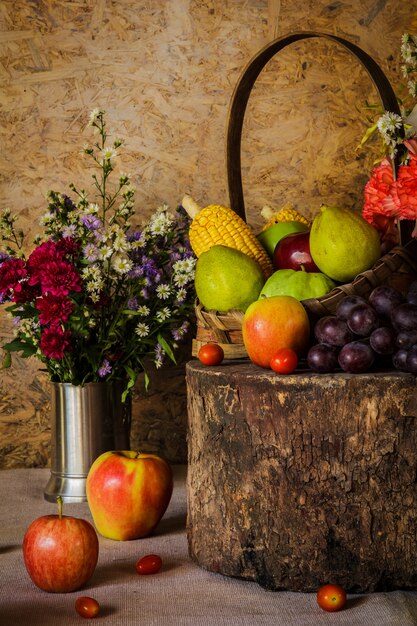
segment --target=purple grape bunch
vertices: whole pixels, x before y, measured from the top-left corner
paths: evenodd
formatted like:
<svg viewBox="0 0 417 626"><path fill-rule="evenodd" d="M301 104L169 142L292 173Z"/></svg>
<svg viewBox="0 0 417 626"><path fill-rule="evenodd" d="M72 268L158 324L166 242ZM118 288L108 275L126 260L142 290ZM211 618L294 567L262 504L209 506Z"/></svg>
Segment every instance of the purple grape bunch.
<svg viewBox="0 0 417 626"><path fill-rule="evenodd" d="M374 365L382 367L393 367L401 371L417 374L417 280L410 285L405 297L393 286L381 285L374 288L367 299L358 295L347 295L339 303L334 315L329 315L319 319L313 327L316 344L312 345L307 355L307 365L314 371L320 373L331 373L340 370L350 373L361 373L369 371Z"/></svg>

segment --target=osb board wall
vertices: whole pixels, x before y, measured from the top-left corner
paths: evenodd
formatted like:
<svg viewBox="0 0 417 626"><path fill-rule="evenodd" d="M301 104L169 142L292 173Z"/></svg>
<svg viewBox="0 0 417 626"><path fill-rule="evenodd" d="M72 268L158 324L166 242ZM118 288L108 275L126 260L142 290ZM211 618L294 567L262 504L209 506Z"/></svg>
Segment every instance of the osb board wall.
<svg viewBox="0 0 417 626"><path fill-rule="evenodd" d="M126 139L119 168L130 173L137 189L136 210L139 221L163 201L174 207L188 191L201 203L228 201L224 146L228 109L233 89L245 65L258 50L274 38L298 30L324 31L350 39L376 59L401 94L399 47L401 34L411 26L415 3L399 3L395 0L351 0L346 2L315 0L163 0L154 3L129 0L3 0L0 4L0 207L8 206L21 215L21 224L31 237L37 230L37 219L45 211L45 193L51 188L67 193L70 181L90 189L91 172L86 167L79 149L93 137L86 123L90 111L97 107L106 109L110 135ZM367 125L361 107L366 100L378 101L367 74L350 55L333 43L317 39L292 46L275 57L262 72L251 96L245 120L242 150L243 180L249 222L256 229L260 224L260 209L266 202L278 207L289 201L311 216L323 200L360 208L363 186L374 154L358 155L354 151ZM41 465L48 462L49 431L47 381L35 363L17 360L12 370L0 373L0 466ZM184 377L182 368L154 380L152 393L142 401L135 393L133 437L143 437L140 445L167 455L173 462L186 460L186 414ZM0 311L0 339L10 333L9 321Z"/></svg>

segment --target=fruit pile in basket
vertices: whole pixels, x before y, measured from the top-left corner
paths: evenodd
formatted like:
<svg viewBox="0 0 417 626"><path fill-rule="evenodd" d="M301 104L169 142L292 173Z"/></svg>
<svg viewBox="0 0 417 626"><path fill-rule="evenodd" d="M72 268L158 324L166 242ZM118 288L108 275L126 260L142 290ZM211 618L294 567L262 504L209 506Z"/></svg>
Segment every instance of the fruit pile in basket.
<svg viewBox="0 0 417 626"><path fill-rule="evenodd" d="M370 292L369 299L355 294L343 297L334 313L317 319L312 317L306 304L312 299L319 299L338 287L343 288L358 275L372 268L381 256L381 239L379 231L355 211L333 206L323 206L310 222L303 215L288 207L272 215L264 208L263 215L269 219L257 237L247 223L227 207L212 204L201 209L190 196L185 196L182 203L192 219L189 233L191 245L197 257L195 284L197 298L206 311L223 314L241 312L242 341L250 360L261 367L284 371L281 360L276 358L280 350L291 350L295 355L292 370L296 367L299 359L304 359L309 368L320 373L341 370L354 373L367 371L375 364L417 373L417 306L413 287L409 295L389 286L379 286Z"/></svg>

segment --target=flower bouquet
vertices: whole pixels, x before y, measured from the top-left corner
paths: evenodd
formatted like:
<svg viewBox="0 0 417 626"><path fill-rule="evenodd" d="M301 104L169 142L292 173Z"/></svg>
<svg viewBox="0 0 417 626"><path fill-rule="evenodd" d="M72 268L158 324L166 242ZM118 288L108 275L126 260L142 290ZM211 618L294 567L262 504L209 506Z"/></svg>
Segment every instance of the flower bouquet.
<svg viewBox="0 0 417 626"><path fill-rule="evenodd" d="M4 245L0 257L0 303L11 303L6 309L14 318L15 339L3 346L6 355L2 367L10 367L12 351L26 357L35 356L43 363L52 381L83 385L89 382L119 380L126 381L124 396L132 388L139 373L145 371L145 386L150 382L145 369L145 359L149 358L160 368L166 356L175 362L174 353L179 341L185 336L194 308L194 275L195 259L188 242L189 218L180 206L172 213L166 205L161 206L142 227L134 227L131 223L134 213L134 191L128 175L120 174L116 185L110 187L110 180L122 141L117 139L108 147L104 110L94 110L90 117L90 124L99 137L92 147L83 147L83 153L92 159L99 173L92 174L96 197L90 201L85 190L70 184L73 198L50 190L48 194L48 211L41 219L45 236L35 239L35 247L28 256L23 253L25 234L15 226L16 218L7 208L0 215L0 236Z"/></svg>
<svg viewBox="0 0 417 626"><path fill-rule="evenodd" d="M375 167L365 187L363 216L378 229L387 250L398 242L399 223L404 220L417 221L417 105L412 109L406 108L400 104L401 115L389 111L384 113L367 131L361 143L362 146L375 132L379 132L382 142L383 157ZM404 34L402 38L401 55L404 63L402 67L409 93L413 98L417 98L417 36ZM410 235L417 238L417 229L415 225Z"/></svg>

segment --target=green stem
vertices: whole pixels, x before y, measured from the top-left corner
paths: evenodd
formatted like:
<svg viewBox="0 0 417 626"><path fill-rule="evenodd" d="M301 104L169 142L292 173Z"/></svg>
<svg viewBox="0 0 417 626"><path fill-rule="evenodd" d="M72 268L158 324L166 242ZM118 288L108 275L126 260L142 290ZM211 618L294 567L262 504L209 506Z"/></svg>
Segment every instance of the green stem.
<svg viewBox="0 0 417 626"><path fill-rule="evenodd" d="M63 501L61 496L57 496L58 511L58 515L60 520L62 519Z"/></svg>

